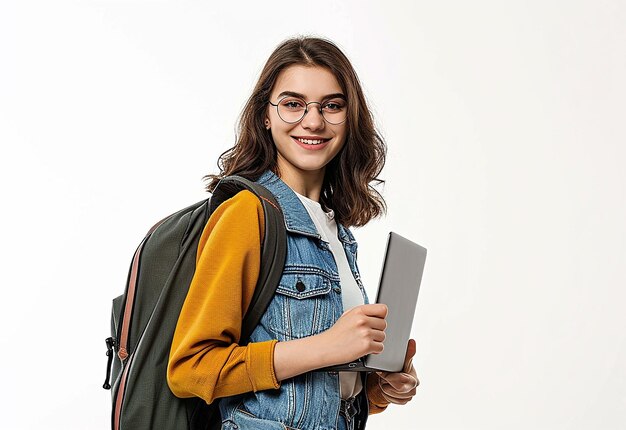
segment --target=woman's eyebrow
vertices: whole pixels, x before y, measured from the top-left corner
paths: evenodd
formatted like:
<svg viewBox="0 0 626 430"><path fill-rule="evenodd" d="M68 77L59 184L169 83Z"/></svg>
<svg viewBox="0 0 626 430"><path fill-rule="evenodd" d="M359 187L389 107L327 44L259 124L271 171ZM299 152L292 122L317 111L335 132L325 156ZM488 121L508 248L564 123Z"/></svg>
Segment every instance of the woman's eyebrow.
<svg viewBox="0 0 626 430"><path fill-rule="evenodd" d="M291 96L300 98L306 100L306 97L302 94L296 92L290 91L283 91L278 95L278 99L279 98L283 96ZM340 93L333 93L322 97L322 101L323 100L331 98L341 98L345 100L346 98L344 94Z"/></svg>

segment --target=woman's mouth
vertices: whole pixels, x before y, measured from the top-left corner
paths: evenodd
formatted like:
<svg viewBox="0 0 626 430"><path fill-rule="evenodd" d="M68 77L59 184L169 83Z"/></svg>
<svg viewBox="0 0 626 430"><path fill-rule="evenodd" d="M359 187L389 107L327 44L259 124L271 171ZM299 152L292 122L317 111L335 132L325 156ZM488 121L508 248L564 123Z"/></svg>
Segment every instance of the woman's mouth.
<svg viewBox="0 0 626 430"><path fill-rule="evenodd" d="M306 149L311 150L316 150L323 149L331 139L309 139L297 138L292 136L292 139L300 146Z"/></svg>

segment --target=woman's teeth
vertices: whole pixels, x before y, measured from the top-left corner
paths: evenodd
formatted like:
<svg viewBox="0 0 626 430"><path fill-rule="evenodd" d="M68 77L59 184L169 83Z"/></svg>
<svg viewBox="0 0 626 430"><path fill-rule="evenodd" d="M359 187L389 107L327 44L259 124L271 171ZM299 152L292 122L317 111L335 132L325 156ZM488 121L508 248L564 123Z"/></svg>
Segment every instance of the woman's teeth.
<svg viewBox="0 0 626 430"><path fill-rule="evenodd" d="M317 145L322 143L326 141L327 140L314 140L300 139L296 139L299 141L306 144L311 145Z"/></svg>

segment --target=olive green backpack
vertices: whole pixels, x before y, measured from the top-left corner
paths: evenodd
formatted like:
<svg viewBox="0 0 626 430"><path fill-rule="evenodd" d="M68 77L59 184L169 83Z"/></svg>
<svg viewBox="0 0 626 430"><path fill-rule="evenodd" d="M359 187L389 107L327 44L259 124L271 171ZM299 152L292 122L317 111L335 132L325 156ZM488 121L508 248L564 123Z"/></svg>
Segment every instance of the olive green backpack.
<svg viewBox="0 0 626 430"><path fill-rule="evenodd" d="M170 215L151 228L136 250L130 267L125 293L112 301L111 336L106 339L108 362L104 389L112 389L112 430L158 429L163 430L210 430L221 428L221 417L216 401L209 405L201 398L178 398L170 391L166 378L169 353L178 318L195 271L196 256L199 239L210 216L219 205L243 189L251 191L259 198L263 206L265 222L265 232L262 247L261 269L252 301L242 323L241 345L245 345L273 296L283 270L286 253L286 233L283 215L273 195L260 185L238 176L230 176L222 179L210 197Z"/></svg>

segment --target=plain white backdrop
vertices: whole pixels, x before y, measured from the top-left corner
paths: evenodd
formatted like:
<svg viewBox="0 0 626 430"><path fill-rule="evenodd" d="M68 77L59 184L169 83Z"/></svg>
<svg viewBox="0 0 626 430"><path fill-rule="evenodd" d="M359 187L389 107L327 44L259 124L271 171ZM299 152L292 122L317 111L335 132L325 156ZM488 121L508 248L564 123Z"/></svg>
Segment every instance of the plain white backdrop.
<svg viewBox="0 0 626 430"><path fill-rule="evenodd" d="M326 36L336 42L353 62L389 149L383 190L389 215L353 232L359 241L359 264L370 298L375 296L386 234L391 229L426 246L429 253L412 334L417 341L415 364L421 383L414 401L370 417L370 429L622 429L626 427L626 173L626 25L626 5L620 1L293 2L125 1L6 1L0 2L0 115L2 223L1 400L3 429L107 429L110 422L110 392L103 390L111 299L123 292L131 256L147 229L164 216L205 197L201 176L216 171L216 158L234 143L237 118L269 54L281 40L298 34Z"/></svg>

